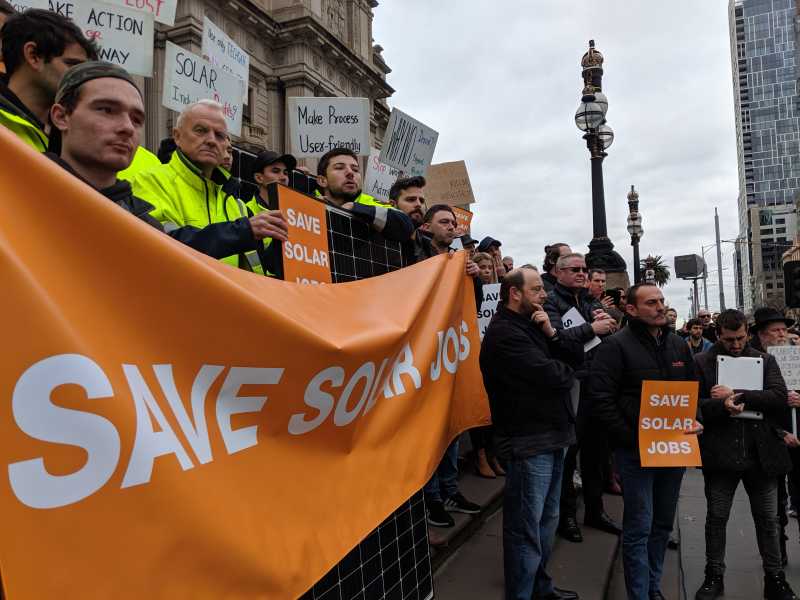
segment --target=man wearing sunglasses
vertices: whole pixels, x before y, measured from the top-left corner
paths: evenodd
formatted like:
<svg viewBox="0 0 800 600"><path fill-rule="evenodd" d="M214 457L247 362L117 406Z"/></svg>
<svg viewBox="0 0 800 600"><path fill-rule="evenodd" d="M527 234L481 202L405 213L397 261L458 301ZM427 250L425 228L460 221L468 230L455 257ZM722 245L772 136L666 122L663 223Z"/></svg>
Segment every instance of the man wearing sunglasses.
<svg viewBox="0 0 800 600"><path fill-rule="evenodd" d="M587 426L591 411L584 393L579 388L578 393L579 401L576 418L577 443L570 447L566 455L562 485L560 516L558 532L563 538L575 543L583 542L582 534L577 523L577 493L572 479L577 465L577 455L580 448L582 485L585 508L584 524L618 536L621 528L605 513L602 498L605 466L609 457L608 443L601 432ZM561 337L570 342L586 344L601 336L609 335L616 330L616 322L609 316L601 302L590 294L586 286L588 279L588 270L583 254L569 253L559 257L556 263L555 274L557 280L544 305L553 326ZM570 365L575 371L575 376L579 383L588 375L590 362L594 352L590 349L584 356L582 361Z"/></svg>

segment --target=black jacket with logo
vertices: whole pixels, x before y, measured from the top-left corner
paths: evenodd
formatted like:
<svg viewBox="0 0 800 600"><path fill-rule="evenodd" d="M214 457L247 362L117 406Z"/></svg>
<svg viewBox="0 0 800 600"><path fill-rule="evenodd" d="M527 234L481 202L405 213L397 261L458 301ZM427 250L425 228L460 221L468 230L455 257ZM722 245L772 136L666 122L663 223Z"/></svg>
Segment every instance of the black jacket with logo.
<svg viewBox="0 0 800 600"><path fill-rule="evenodd" d="M562 341L551 341L526 317L507 308L501 304L487 329L481 346L480 365L489 399L492 418L496 434L503 436L521 436L547 432L568 430L575 421L570 398L570 390L574 382L573 371L564 360L572 360L583 352L581 345Z"/></svg>
<svg viewBox="0 0 800 600"><path fill-rule="evenodd" d="M631 319L628 326L606 339L598 348L593 359L588 380L589 392L595 417L606 429L613 447L636 449L638 444L638 430L642 383L646 380L669 381L689 381L697 379L694 363L689 349L685 341L675 334L666 326L661 328L658 340L651 334L646 325L639 320Z"/></svg>
<svg viewBox="0 0 800 600"><path fill-rule="evenodd" d="M705 429L700 439L704 470L744 471L753 468L759 468L771 476L783 475L791 469L789 453L782 440L783 430L789 428L790 410L787 404L787 390L776 359L772 356L746 346L741 357L763 358L763 390L741 392L745 410L762 412L764 420L731 418L722 401L711 399L711 388L717 384L717 356L730 356L718 341L709 351L696 355L694 359L697 367L700 383L700 407Z"/></svg>

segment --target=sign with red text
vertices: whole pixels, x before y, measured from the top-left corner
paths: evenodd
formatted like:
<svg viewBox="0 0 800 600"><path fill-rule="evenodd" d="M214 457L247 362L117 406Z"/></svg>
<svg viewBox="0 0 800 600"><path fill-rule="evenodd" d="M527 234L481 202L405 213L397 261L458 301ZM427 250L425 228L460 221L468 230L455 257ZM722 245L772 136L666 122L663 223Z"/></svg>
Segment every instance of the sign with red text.
<svg viewBox="0 0 800 600"><path fill-rule="evenodd" d="M235 76L205 60L201 57L167 40L166 44L162 102L162 106L180 112L188 105L203 99L215 100L223 106L228 132L237 136L241 134L242 112L242 92L241 81Z"/></svg>
<svg viewBox="0 0 800 600"><path fill-rule="evenodd" d="M314 285L332 282L325 204L286 187L278 186L278 206L285 216L288 224L288 241L283 243L283 257L284 281Z"/></svg>
<svg viewBox="0 0 800 600"><path fill-rule="evenodd" d="M643 381L642 386L639 425L639 449L641 465L645 467L679 467L702 466L700 451L697 435L684 433L695 426L698 405L699 385L697 381Z"/></svg>
<svg viewBox="0 0 800 600"><path fill-rule="evenodd" d="M139 11L151 14L157 22L163 23L170 26L174 24L178 0L103 0L107 3L125 7Z"/></svg>
<svg viewBox="0 0 800 600"><path fill-rule="evenodd" d="M241 48L220 28L213 23L209 18L205 16L204 21L202 48L203 58L238 78L241 82L243 103L247 104L250 58L249 54Z"/></svg>
<svg viewBox="0 0 800 600"><path fill-rule="evenodd" d="M381 163L379 159L380 151L374 148L371 148L366 167L364 179L364 193L368 194L380 201L387 203L389 202L389 192L392 186L400 175L400 170Z"/></svg>

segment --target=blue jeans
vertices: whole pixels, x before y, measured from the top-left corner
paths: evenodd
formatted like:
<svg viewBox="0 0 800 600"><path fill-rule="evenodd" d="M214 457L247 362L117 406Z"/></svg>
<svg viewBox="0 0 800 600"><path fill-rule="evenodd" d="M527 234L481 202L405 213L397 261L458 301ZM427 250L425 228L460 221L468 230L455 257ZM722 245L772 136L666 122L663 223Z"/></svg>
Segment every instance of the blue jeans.
<svg viewBox="0 0 800 600"><path fill-rule="evenodd" d="M428 482L423 489L426 501L440 502L452 496L458 492L458 458L459 440L457 437L448 447L439 465Z"/></svg>
<svg viewBox="0 0 800 600"><path fill-rule="evenodd" d="M664 558L670 534L672 530L683 476L685 468L641 468L638 451L618 448L615 452L616 465L622 481L624 508L622 542L624 571L628 600L649 600L650 594L660 591Z"/></svg>
<svg viewBox="0 0 800 600"><path fill-rule="evenodd" d="M507 464L504 503L503 528L505 600L531 600L533 594L546 595L553 592L553 581L545 570L551 553L559 517L559 507L565 450L561 449L526 458L509 460Z"/></svg>

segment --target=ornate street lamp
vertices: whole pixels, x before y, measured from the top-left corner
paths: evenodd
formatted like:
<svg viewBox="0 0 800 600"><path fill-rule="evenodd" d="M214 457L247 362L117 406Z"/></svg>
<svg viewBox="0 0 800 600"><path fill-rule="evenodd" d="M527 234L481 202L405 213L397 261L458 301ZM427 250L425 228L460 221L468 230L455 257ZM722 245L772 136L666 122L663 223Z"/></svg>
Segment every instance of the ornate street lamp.
<svg viewBox="0 0 800 600"><path fill-rule="evenodd" d="M631 244L633 248L634 272L634 284L640 283L640 270L639 243L643 234L642 217L638 210L639 196L632 184L630 191L627 196L629 208L629 214L627 220L627 230L631 238Z"/></svg>
<svg viewBox="0 0 800 600"><path fill-rule="evenodd" d="M589 252L586 257L587 266L601 268L610 273L624 273L628 269L624 259L614 250L614 246L607 234L602 166L602 161L607 156L606 151L613 142L614 136L613 130L606 124L606 116L608 109L608 98L601 92L604 59L601 53L595 49L594 40L590 40L588 52L582 58L582 74L584 82L583 94L575 118L576 125L584 134L591 160L593 223L593 238L589 245Z"/></svg>

